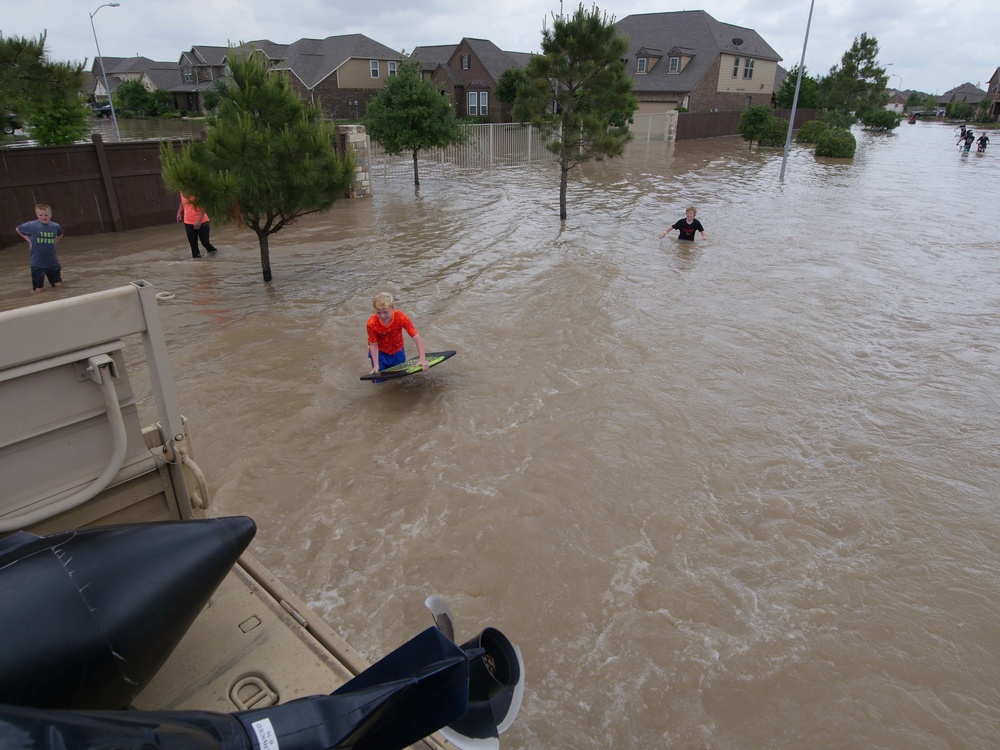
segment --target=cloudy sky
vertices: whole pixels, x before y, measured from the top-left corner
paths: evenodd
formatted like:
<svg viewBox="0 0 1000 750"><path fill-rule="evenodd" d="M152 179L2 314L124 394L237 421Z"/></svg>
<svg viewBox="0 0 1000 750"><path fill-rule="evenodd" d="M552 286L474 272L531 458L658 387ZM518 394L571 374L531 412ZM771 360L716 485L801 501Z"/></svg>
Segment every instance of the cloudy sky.
<svg viewBox="0 0 1000 750"><path fill-rule="evenodd" d="M304 37L320 38L358 32L397 50L411 51L416 45L455 44L463 37L489 39L506 51L538 52L543 20L561 9L558 0L423 0L383 0L377 3L322 0L120 0L120 7L103 7L93 19L103 55L121 57L140 55L159 61L176 61L180 53L197 44L216 45L261 39L287 44ZM940 93L966 82L984 86L1000 63L1000 2L985 0L816 0L806 52L806 68L812 75L826 74L862 31L875 36L880 44L880 62L888 67L891 87ZM602 0L597 7L618 19L631 14L683 10L705 10L719 21L755 29L783 58L786 69L799 62L809 11L809 0L712 0L688 4L657 4L635 0ZM52 59L90 62L97 54L89 14L101 5L100 0L11 0L0 13L0 31L5 36L34 36L48 30L47 48ZM571 12L578 3L565 0L564 12Z"/></svg>

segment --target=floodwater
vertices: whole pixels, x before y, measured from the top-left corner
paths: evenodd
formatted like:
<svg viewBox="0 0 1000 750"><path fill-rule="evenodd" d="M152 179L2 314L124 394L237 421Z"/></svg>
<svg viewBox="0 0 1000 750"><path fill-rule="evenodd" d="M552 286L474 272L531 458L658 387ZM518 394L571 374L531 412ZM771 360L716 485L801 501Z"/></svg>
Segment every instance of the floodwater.
<svg viewBox="0 0 1000 750"><path fill-rule="evenodd" d="M632 146L624 158L585 166L571 177L568 222L559 225L556 167L424 172L418 195L406 175L374 181L372 198L345 202L272 238L273 284L262 283L254 235L219 225L212 231L219 257L191 260L178 226L63 241L65 290L31 297L25 248L0 251L0 306L8 308L146 279L177 297L161 305L183 410L190 419L198 461L211 480L215 514L249 513L260 526L252 551L367 657L374 660L432 623L421 602L432 592L450 601L461 641L493 624L519 644L526 662L527 686L521 717L502 739L503 748L987 748L1000 737L1000 245L1000 154L959 155L949 126L904 123L893 136L860 134L853 161L816 160L808 148L793 147L784 183L778 182L781 150L749 151L738 138ZM374 293L393 292L431 349L456 349L459 355L427 374L377 386L357 380L366 370L364 325ZM693 203L709 237L690 246L657 236Z"/></svg>

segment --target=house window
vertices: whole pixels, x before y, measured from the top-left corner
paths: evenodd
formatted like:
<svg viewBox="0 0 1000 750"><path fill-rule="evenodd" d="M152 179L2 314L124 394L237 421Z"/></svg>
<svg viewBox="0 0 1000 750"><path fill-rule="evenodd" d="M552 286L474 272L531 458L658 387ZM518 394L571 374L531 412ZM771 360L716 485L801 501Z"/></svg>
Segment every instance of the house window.
<svg viewBox="0 0 1000 750"><path fill-rule="evenodd" d="M371 74L371 78L379 78L379 60L370 60Z"/></svg>
<svg viewBox="0 0 1000 750"><path fill-rule="evenodd" d="M471 66L471 55L461 55L461 69L465 70L469 70Z"/></svg>
<svg viewBox="0 0 1000 750"><path fill-rule="evenodd" d="M740 62L740 58L738 56L734 58L734 62L732 76L734 78L738 77L739 71Z"/></svg>
<svg viewBox="0 0 1000 750"><path fill-rule="evenodd" d="M478 92L468 92L468 116L478 116Z"/></svg>
<svg viewBox="0 0 1000 750"><path fill-rule="evenodd" d="M669 59L668 72L673 73L679 72L680 66L680 57L670 57Z"/></svg>
<svg viewBox="0 0 1000 750"><path fill-rule="evenodd" d="M488 92L484 91L479 93L479 104L480 116L484 116L488 115L489 108L488 105Z"/></svg>
<svg viewBox="0 0 1000 750"><path fill-rule="evenodd" d="M193 70L190 66L183 68L183 78L185 82L193 82Z"/></svg>
<svg viewBox="0 0 1000 750"><path fill-rule="evenodd" d="M755 62L753 58L746 58L743 73L743 78L748 80L752 79L753 75L754 63Z"/></svg>
<svg viewBox="0 0 1000 750"><path fill-rule="evenodd" d="M388 67L388 77L395 77L397 74L397 61L388 61L387 65Z"/></svg>
<svg viewBox="0 0 1000 750"><path fill-rule="evenodd" d="M645 74L647 71L647 58L638 58L637 62L637 66L636 70L637 74Z"/></svg>

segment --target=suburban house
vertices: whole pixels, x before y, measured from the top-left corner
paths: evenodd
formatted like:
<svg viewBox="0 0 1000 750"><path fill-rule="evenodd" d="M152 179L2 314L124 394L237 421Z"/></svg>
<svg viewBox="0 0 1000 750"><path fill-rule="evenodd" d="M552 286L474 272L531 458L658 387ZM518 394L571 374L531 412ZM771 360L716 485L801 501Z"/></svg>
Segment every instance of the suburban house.
<svg viewBox="0 0 1000 750"><path fill-rule="evenodd" d="M990 78L987 85L987 95L991 100L990 114L994 120L1000 119L1000 66L994 72Z"/></svg>
<svg viewBox="0 0 1000 750"><path fill-rule="evenodd" d="M739 111L749 106L770 104L775 85L778 64L782 59L755 30L719 22L706 12L698 10L629 15L616 23L618 33L630 40L625 64L634 82L634 91L639 103L637 115L661 113L683 107L692 112Z"/></svg>
<svg viewBox="0 0 1000 750"><path fill-rule="evenodd" d="M424 77L433 81L452 102L458 117L480 118L493 122L510 122L510 105L501 103L495 96L495 91L503 72L509 68L524 67L530 57L530 53L507 52L500 50L492 41L464 37L458 45L416 47L409 57L418 62Z"/></svg>
<svg viewBox="0 0 1000 750"><path fill-rule="evenodd" d="M133 80L139 81L150 92L160 89L169 90L179 82L179 72L176 63L154 61L141 56L126 58L103 57L103 61L107 78L108 86L113 93L120 83ZM93 98L107 98L100 62L99 58L92 64L93 87L92 92Z"/></svg>
<svg viewBox="0 0 1000 750"><path fill-rule="evenodd" d="M987 92L985 92L972 83L966 82L959 86L949 90L937 98L938 106L943 108L952 103L964 101L970 104L973 108L977 107L980 101L987 96Z"/></svg>
<svg viewBox="0 0 1000 750"><path fill-rule="evenodd" d="M271 69L287 71L293 87L309 103L319 105L327 118L358 118L364 115L367 103L384 85L386 79L395 75L404 58L402 54L361 34L351 34L320 39L302 39L287 45L262 40L243 44L241 49L264 55ZM182 110L203 111L202 95L215 81L226 78L228 47L197 46L182 54L178 63L181 74L181 83L172 89Z"/></svg>
<svg viewBox="0 0 1000 750"><path fill-rule="evenodd" d="M895 89L889 89L887 93L889 94L889 99L884 108L895 113L902 114L905 109L908 96L908 92L901 92Z"/></svg>

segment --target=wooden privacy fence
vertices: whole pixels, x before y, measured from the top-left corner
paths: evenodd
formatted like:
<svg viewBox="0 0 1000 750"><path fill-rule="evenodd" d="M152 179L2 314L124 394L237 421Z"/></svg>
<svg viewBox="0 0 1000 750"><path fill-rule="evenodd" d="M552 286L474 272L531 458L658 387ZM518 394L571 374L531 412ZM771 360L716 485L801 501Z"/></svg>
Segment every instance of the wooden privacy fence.
<svg viewBox="0 0 1000 750"><path fill-rule="evenodd" d="M106 144L99 134L93 134L91 144L0 150L0 247L23 242L13 228L34 217L34 205L47 202L53 209L53 218L67 233L82 235L128 230L174 222L178 203L178 196L167 191L162 181L159 155L160 141L137 141Z"/></svg>
<svg viewBox="0 0 1000 750"><path fill-rule="evenodd" d="M723 112L701 113L685 112L678 115L676 139L680 140L737 135L742 111L735 112ZM815 119L817 111L813 109L797 109L794 126L795 130L808 120ZM774 115L786 121L790 119L791 109L776 109Z"/></svg>

